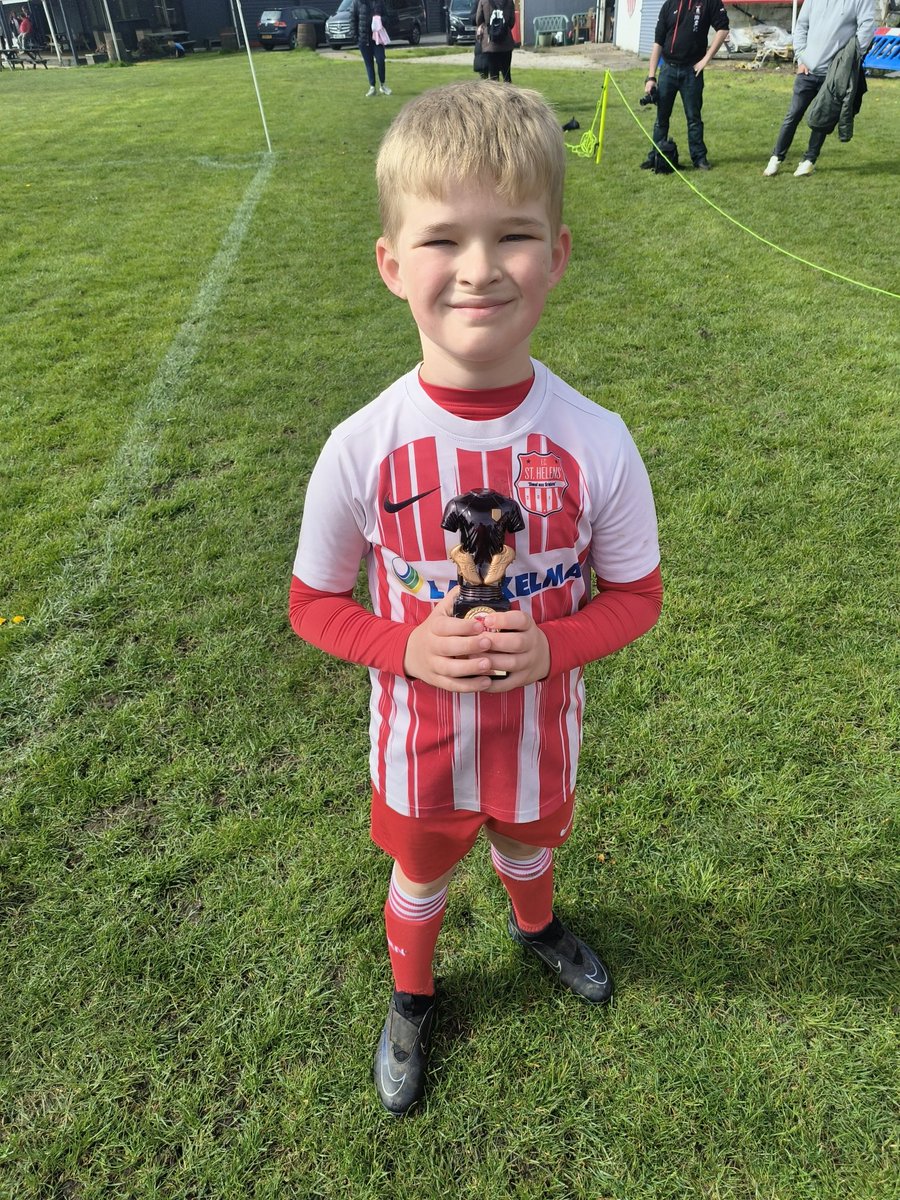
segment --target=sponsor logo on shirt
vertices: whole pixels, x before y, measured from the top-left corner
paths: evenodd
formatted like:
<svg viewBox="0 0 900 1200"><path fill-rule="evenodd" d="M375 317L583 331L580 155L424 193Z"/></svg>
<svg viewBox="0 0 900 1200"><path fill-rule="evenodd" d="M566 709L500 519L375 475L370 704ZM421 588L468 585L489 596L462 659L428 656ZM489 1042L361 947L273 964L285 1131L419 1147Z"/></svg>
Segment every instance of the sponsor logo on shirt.
<svg viewBox="0 0 900 1200"><path fill-rule="evenodd" d="M404 588L414 594L418 593L423 586L423 580L416 569L403 559L398 556L393 559L392 568L397 579Z"/></svg>
<svg viewBox="0 0 900 1200"><path fill-rule="evenodd" d="M398 501L392 501L387 493L383 498L382 502L386 513L394 514L428 496L439 489L436 487L431 489Z"/></svg>
<svg viewBox="0 0 900 1200"><path fill-rule="evenodd" d="M580 563L576 562L567 567L562 561L544 572L527 572L508 576L503 582L503 593L506 599L511 601L536 594L547 588L562 587L568 580L581 578L583 573ZM455 580L439 583L433 579L428 579L429 599L435 601L440 600L457 585Z"/></svg>

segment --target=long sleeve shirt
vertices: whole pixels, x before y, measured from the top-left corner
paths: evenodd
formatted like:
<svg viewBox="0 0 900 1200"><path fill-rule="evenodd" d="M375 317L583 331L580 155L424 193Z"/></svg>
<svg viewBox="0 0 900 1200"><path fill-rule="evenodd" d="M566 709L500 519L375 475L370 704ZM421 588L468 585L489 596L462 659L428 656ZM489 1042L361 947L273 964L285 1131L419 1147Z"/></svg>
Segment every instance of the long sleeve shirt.
<svg viewBox="0 0 900 1200"><path fill-rule="evenodd" d="M812 75L825 75L832 60L838 52L855 35L864 54L872 40L876 26L875 0L805 0L800 10L794 33L794 50L796 60L804 65Z"/></svg>
<svg viewBox="0 0 900 1200"><path fill-rule="evenodd" d="M532 359L534 374L508 406L489 393L454 403L410 372L333 431L309 480L291 594L291 623L300 636L337 655L370 667L370 767L374 786L394 811L417 815L444 808L479 809L504 820L531 821L556 808L574 788L584 699L582 667L588 661L614 652L650 628L660 613L661 591L655 512L645 467L621 418L584 398ZM441 514L452 495L487 487L517 500L526 526L515 535L515 558L502 587L505 598L531 615L547 637L551 659L548 677L509 693L458 696L405 674L408 636L456 582ZM371 612L355 601L352 595L361 559L366 563Z"/></svg>

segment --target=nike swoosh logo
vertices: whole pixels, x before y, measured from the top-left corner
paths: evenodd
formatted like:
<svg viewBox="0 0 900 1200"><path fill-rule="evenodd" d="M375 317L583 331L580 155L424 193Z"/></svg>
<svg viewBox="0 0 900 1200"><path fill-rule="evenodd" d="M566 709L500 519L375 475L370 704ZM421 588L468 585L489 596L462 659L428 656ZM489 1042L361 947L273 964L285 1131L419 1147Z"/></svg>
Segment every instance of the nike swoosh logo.
<svg viewBox="0 0 900 1200"><path fill-rule="evenodd" d="M383 498L383 506L386 512L393 514L399 512L404 508L430 495L439 489L436 487L398 502L392 501L387 494Z"/></svg>
<svg viewBox="0 0 900 1200"><path fill-rule="evenodd" d="M382 1045L380 1048L382 1055L382 1087L386 1095L391 1096L395 1096L400 1090L404 1084L407 1076L405 1070L399 1078L394 1076L391 1070L388 1062L389 1044L384 1041L385 1037L385 1031L383 1031L382 1038ZM396 1086L392 1089L387 1082L387 1078Z"/></svg>
<svg viewBox="0 0 900 1200"><path fill-rule="evenodd" d="M406 1072L399 1079L395 1078L389 1068L385 1064L384 1072L396 1086L393 1090L386 1084L383 1074L382 1085L384 1090L387 1095L392 1096L396 1095L400 1090L404 1084L406 1079Z"/></svg>

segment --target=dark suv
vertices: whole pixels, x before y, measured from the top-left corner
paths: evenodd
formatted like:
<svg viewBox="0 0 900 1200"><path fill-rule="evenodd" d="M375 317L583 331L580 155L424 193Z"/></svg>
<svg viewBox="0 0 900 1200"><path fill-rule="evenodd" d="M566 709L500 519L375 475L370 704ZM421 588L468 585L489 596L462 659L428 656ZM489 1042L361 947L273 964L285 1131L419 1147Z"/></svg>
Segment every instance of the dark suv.
<svg viewBox="0 0 900 1200"><path fill-rule="evenodd" d="M278 45L286 46L291 51L297 44L299 23L312 23L315 28L317 46L325 43L325 26L328 16L321 9L304 6L294 6L263 11L257 24L257 35L263 49L272 50Z"/></svg>
<svg viewBox="0 0 900 1200"><path fill-rule="evenodd" d="M447 16L447 28L446 39L448 44L453 44L467 42L475 42L476 29L475 16L477 8L477 0L451 0L446 8Z"/></svg>
<svg viewBox="0 0 900 1200"><path fill-rule="evenodd" d="M426 27L426 18L423 0L383 0L385 8L384 26L392 40L408 40L411 45L418 45L422 34ZM350 13L352 0L341 0L340 6L332 17L326 22L326 38L328 46L339 46L355 44L351 31Z"/></svg>

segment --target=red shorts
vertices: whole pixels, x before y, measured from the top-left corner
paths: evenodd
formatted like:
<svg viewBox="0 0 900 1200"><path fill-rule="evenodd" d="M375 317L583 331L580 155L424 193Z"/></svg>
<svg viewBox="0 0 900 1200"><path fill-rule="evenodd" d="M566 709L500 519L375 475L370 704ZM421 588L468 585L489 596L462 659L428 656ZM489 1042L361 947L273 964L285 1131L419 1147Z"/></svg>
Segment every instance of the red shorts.
<svg viewBox="0 0 900 1200"><path fill-rule="evenodd" d="M522 823L502 821L483 813L458 810L448 810L422 817L410 817L390 809L373 787L370 831L373 842L398 862L405 876L414 883L429 883L447 872L472 849L482 827L517 841L540 848L560 846L568 838L572 825L574 795L570 795L556 810L538 820Z"/></svg>

